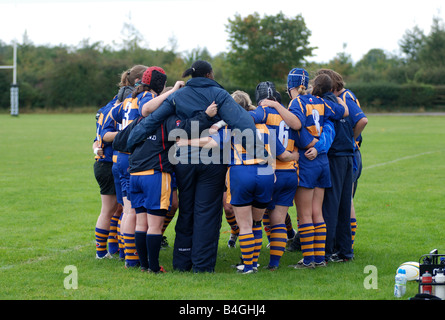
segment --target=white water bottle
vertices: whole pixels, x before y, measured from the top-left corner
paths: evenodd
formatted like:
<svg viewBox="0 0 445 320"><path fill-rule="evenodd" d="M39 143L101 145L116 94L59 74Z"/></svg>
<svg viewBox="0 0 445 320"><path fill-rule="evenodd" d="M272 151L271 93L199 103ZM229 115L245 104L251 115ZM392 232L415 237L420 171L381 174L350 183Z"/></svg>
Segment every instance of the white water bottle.
<svg viewBox="0 0 445 320"><path fill-rule="evenodd" d="M445 300L445 277L444 272L443 270L439 270L435 276L434 278L435 282L437 285L433 286L435 287L435 296L443 300Z"/></svg>
<svg viewBox="0 0 445 320"><path fill-rule="evenodd" d="M404 269L399 269L398 273L396 274L395 279L394 296L398 298L402 297L406 292L406 285L407 281L406 270Z"/></svg>

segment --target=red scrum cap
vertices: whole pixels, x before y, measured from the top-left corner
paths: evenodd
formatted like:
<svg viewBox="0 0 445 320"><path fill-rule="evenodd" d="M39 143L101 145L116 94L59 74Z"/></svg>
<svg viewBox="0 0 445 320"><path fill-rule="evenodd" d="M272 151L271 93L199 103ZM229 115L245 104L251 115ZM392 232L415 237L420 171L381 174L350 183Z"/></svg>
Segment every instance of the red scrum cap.
<svg viewBox="0 0 445 320"><path fill-rule="evenodd" d="M147 68L147 69L144 73L142 79L142 84L149 86L152 89L158 94L160 94L164 88L167 78L167 76L165 72L161 67L154 66Z"/></svg>

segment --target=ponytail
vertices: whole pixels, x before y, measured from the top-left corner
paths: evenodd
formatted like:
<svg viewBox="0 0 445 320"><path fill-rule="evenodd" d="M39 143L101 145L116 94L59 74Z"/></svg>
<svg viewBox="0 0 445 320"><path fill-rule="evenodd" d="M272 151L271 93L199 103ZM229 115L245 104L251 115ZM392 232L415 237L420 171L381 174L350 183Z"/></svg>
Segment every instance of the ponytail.
<svg viewBox="0 0 445 320"><path fill-rule="evenodd" d="M118 85L119 87L123 87L131 85L130 84L128 77L130 73L130 69L127 70L122 72L120 82Z"/></svg>
<svg viewBox="0 0 445 320"><path fill-rule="evenodd" d="M189 68L183 72L182 77L184 78L190 76L191 74L193 78L193 72L196 70L193 68Z"/></svg>
<svg viewBox="0 0 445 320"><path fill-rule="evenodd" d="M297 89L297 94L300 95L305 95L307 94L307 90L306 87L303 86L299 86Z"/></svg>
<svg viewBox="0 0 445 320"><path fill-rule="evenodd" d="M204 77L208 74L212 72L212 67L210 63L206 61L200 60L198 60L193 63L191 67L184 71L182 75L183 78L190 76L192 76L192 78L199 77Z"/></svg>
<svg viewBox="0 0 445 320"><path fill-rule="evenodd" d="M145 71L148 67L143 65L135 65L129 70L127 76L129 83L129 85L134 86L136 81L136 79L142 79L142 77Z"/></svg>

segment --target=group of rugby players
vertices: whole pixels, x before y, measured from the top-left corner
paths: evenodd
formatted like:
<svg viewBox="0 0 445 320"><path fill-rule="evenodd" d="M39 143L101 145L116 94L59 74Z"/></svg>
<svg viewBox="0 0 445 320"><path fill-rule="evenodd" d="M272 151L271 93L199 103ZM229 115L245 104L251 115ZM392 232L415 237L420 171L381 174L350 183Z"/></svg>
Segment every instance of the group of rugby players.
<svg viewBox="0 0 445 320"><path fill-rule="evenodd" d="M238 91L228 94L214 79L212 67L208 62L197 60L182 76L192 76L186 83L178 80L172 88L165 88L167 76L162 68L137 65L123 73L119 93L97 113L96 136L93 146L96 157L94 172L100 188L102 207L96 226L96 258L103 259L118 255L127 268L136 267L152 273L166 272L159 262L159 254L162 247L167 245L164 233L179 207L175 230L176 234L173 255L173 270L214 273L223 210L232 231L227 245L234 249L238 240L242 260L236 270L244 275L258 271L258 259L263 243L263 228L267 237L270 256L266 269L275 271L285 250L301 250L303 258L290 267L297 269L324 267L330 262L343 262L353 259L356 221L353 199L361 171L361 133L368 122L354 94L346 88L341 75L330 69L319 69L310 82L308 72L301 68L293 68L287 75L287 93L292 100L286 108L281 102L281 96L271 81L259 82L255 92L255 107L247 93ZM127 149L118 148L113 142L120 135L126 138ZM295 231L289 209L295 204L297 213Z"/></svg>

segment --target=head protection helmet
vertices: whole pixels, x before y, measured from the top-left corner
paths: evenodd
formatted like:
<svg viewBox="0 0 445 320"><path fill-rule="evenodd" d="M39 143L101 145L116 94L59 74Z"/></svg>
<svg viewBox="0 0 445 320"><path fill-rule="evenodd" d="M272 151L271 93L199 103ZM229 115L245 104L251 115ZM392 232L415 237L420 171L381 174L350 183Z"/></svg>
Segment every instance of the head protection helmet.
<svg viewBox="0 0 445 320"><path fill-rule="evenodd" d="M303 86L307 89L308 88L309 80L309 75L307 71L301 68L294 68L289 72L287 82L287 89L290 90L294 88L299 88L297 87Z"/></svg>
<svg viewBox="0 0 445 320"><path fill-rule="evenodd" d="M159 95L162 91L164 89L167 78L165 71L162 68L155 66L147 68L147 69L144 73L142 79L142 84L149 86L152 89Z"/></svg>
<svg viewBox="0 0 445 320"><path fill-rule="evenodd" d="M255 93L255 97L257 105L258 105L260 101L265 99L274 100L278 100L279 95L277 91L276 90L274 83L269 81L265 81L267 82L262 82L257 85Z"/></svg>

